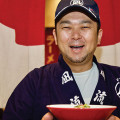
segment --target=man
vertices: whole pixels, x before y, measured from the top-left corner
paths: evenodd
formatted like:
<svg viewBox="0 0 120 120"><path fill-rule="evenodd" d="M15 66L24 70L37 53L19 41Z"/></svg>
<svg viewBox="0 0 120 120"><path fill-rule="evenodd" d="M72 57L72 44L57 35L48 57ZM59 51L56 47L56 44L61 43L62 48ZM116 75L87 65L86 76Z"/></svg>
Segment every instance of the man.
<svg viewBox="0 0 120 120"><path fill-rule="evenodd" d="M55 42L58 46L60 50L61 54L57 63L52 64L44 66L38 69L36 69L29 73L16 88L9 99L3 116L3 120L52 120L53 118L52 114L48 110L45 105L52 104L73 104L78 105L88 103L86 104L109 105L113 105L117 106L117 108L108 119L111 120L119 120L120 116L120 102L119 89L120 71L120 67L117 67L98 63L94 55L95 50L97 46L100 42L102 37L102 29L100 29L100 23L99 12L97 4L92 0L61 0L56 10L55 19L55 30L54 28L53 33L55 40Z"/></svg>

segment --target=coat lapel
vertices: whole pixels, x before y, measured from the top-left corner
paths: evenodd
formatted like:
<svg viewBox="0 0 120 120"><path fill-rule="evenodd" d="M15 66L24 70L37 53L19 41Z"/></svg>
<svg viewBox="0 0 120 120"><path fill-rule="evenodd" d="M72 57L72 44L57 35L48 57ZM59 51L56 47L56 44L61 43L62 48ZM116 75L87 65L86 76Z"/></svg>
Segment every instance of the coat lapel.
<svg viewBox="0 0 120 120"><path fill-rule="evenodd" d="M98 66L100 65L96 62L98 61L95 61L98 67L99 71L99 79L96 87L91 100L90 104L104 105L108 105L106 104L110 103L110 95L107 93L109 93L107 89L107 85L106 87L107 84L105 84L106 80L104 70L103 71L101 66Z"/></svg>
<svg viewBox="0 0 120 120"><path fill-rule="evenodd" d="M69 67L64 61L61 55L60 55L59 59L58 70L56 71L57 73L56 79L57 79L55 82L58 87L58 88L61 92L61 93L64 98L66 104L76 104L74 105L84 104L84 102L82 96L76 83L70 68Z"/></svg>

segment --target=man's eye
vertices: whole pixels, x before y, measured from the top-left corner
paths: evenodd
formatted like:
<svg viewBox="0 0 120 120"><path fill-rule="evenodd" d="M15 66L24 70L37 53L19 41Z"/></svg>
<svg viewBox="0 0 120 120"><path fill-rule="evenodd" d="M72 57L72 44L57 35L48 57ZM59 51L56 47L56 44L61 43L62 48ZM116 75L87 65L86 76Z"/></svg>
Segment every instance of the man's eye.
<svg viewBox="0 0 120 120"><path fill-rule="evenodd" d="M63 27L63 29L71 29L71 27Z"/></svg>
<svg viewBox="0 0 120 120"><path fill-rule="evenodd" d="M90 28L86 26L83 26L85 27L81 27L84 28Z"/></svg>
<svg viewBox="0 0 120 120"><path fill-rule="evenodd" d="M82 29L87 29L91 27L88 26L83 26Z"/></svg>

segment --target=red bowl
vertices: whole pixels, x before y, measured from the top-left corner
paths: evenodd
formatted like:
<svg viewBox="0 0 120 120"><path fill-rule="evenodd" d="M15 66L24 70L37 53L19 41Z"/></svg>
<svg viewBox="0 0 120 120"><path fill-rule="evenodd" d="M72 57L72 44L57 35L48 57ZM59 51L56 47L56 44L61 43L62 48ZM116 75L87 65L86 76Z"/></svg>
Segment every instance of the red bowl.
<svg viewBox="0 0 120 120"><path fill-rule="evenodd" d="M55 117L59 120L106 120L116 108L116 106L100 105L90 105L90 108L75 108L75 106L74 105L64 104L57 104L55 105L48 105L46 106Z"/></svg>

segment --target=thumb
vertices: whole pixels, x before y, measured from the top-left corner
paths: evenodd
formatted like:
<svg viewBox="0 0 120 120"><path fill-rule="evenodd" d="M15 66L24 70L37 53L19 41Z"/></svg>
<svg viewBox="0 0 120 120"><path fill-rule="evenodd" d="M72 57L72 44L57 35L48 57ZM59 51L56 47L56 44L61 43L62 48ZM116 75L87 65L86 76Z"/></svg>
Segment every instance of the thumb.
<svg viewBox="0 0 120 120"><path fill-rule="evenodd" d="M42 120L53 120L53 115L49 112L45 114L42 118Z"/></svg>
<svg viewBox="0 0 120 120"><path fill-rule="evenodd" d="M115 116L111 115L108 120L116 120Z"/></svg>

